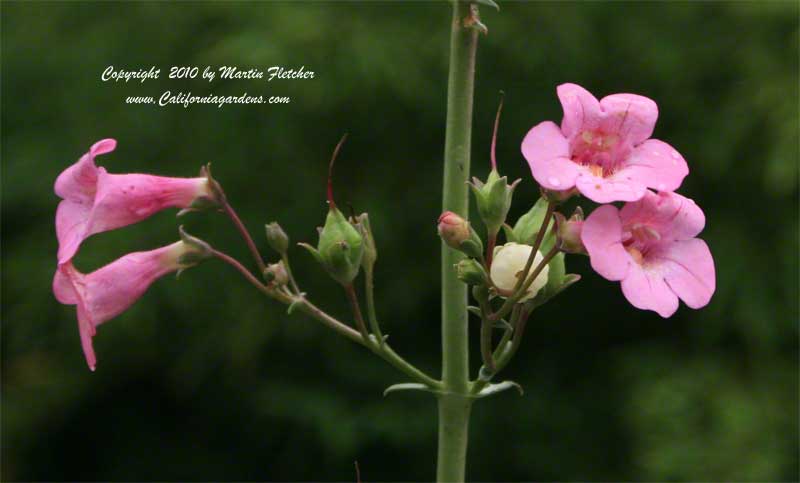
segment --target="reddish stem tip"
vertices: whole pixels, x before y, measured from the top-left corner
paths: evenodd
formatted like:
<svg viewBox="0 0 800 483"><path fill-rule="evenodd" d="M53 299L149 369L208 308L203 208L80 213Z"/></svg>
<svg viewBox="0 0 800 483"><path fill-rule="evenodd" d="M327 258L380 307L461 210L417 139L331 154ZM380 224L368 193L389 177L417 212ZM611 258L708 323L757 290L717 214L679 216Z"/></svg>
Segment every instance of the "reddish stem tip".
<svg viewBox="0 0 800 483"><path fill-rule="evenodd" d="M335 148L329 165L328 181L327 190L327 196L329 204L331 208L336 208L336 206L333 195L333 187L332 182L333 170L334 164L338 154L348 135L349 134L345 133Z"/></svg>
<svg viewBox="0 0 800 483"><path fill-rule="evenodd" d="M504 99L504 92L500 91L501 96L500 101L498 108L494 125L494 129L493 134L491 145L491 161L492 169L495 170L497 169L496 158L495 154L496 146L496 141L499 124L500 117L503 105Z"/></svg>

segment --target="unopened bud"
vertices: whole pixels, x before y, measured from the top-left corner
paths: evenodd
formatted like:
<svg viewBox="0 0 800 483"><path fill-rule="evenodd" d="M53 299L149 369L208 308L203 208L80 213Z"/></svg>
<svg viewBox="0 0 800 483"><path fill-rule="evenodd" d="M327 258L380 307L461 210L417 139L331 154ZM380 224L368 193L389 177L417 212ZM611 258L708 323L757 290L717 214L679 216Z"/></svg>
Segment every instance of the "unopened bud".
<svg viewBox="0 0 800 483"><path fill-rule="evenodd" d="M289 237L277 222L273 222L265 225L266 237L270 247L282 256L286 254L289 243Z"/></svg>
<svg viewBox="0 0 800 483"><path fill-rule="evenodd" d="M263 272L264 279L268 284L276 286L282 286L287 284L289 280L288 273L282 261L268 265Z"/></svg>
<svg viewBox="0 0 800 483"><path fill-rule="evenodd" d="M501 296L507 297L511 295L518 281L524 274L524 269L533 248L528 245L513 243L508 243L496 249L490 271L492 282L499 289ZM548 278L549 266L545 266L518 302L523 302L532 298L547 284ZM528 278L543 260L541 253L537 250Z"/></svg>
<svg viewBox="0 0 800 483"><path fill-rule="evenodd" d="M473 228L471 228L470 223L451 211L446 211L439 217L438 224L438 232L443 241L449 246L462 252L468 256L474 258L481 258L483 250L483 244L480 238Z"/></svg>
<svg viewBox="0 0 800 483"><path fill-rule="evenodd" d="M579 206L572 216L567 220L563 214L557 212L554 214L556 221L556 230L559 249L565 253L580 254L587 254L586 250L581 240L581 234L583 222L583 212Z"/></svg>
<svg viewBox="0 0 800 483"><path fill-rule="evenodd" d="M487 275L482 265L474 259L464 259L455 265L457 276L461 281L469 285L487 285Z"/></svg>
<svg viewBox="0 0 800 483"><path fill-rule="evenodd" d="M308 244L303 243L299 244L307 249L322 265L329 274L340 284L347 286L355 279L361 266L364 248L362 229L350 223L336 207L331 206L324 225L320 231L319 243L316 249Z"/></svg>
<svg viewBox="0 0 800 483"><path fill-rule="evenodd" d="M470 239L470 226L468 222L458 215L450 211L446 211L439 216L438 223L438 232L443 241L452 248L459 249L462 242Z"/></svg>
<svg viewBox="0 0 800 483"><path fill-rule="evenodd" d="M487 179L486 184L474 177L470 186L475 196L478 209L481 218L485 224L489 233L493 235L497 233L505 221L512 202L513 193L520 180L518 180L509 185L505 176L501 177L494 168Z"/></svg>

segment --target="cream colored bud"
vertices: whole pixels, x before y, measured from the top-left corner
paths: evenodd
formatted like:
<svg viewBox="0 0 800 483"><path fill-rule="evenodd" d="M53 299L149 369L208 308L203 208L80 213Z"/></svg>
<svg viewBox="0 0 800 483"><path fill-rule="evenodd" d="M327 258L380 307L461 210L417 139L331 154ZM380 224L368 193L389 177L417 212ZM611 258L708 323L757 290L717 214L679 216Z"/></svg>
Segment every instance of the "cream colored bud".
<svg viewBox="0 0 800 483"><path fill-rule="evenodd" d="M533 248L528 245L513 243L508 243L497 248L494 255L490 272L493 283L501 290L507 293L513 291L519 279L523 275L523 271ZM520 300L521 303L534 297L547 283L548 279L549 267L545 266ZM543 259L541 253L537 252L528 275L529 277Z"/></svg>

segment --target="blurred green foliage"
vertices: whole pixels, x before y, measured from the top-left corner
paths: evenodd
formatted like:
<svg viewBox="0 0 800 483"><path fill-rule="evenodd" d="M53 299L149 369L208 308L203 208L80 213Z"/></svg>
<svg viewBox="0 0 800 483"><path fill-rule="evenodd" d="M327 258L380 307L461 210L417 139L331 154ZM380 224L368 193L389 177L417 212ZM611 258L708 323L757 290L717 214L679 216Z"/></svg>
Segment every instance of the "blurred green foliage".
<svg viewBox="0 0 800 483"><path fill-rule="evenodd" d="M363 349L263 298L228 267L213 261L159 282L132 309L99 329L95 342L99 361L97 373L88 372L80 349L74 309L55 302L50 287L55 261L53 180L97 139L115 137L119 148L99 161L111 171L190 176L208 161L264 250L263 223L279 219L294 241L314 241L325 214L324 187L328 155L343 132L351 133L337 164L336 197L370 214L380 253L377 269L379 312L397 350L430 373L439 373L438 241L434 224L439 213L450 11L447 3L231 2L209 3L3 2L2 7L2 474L3 480L355 480L354 461L358 460L363 480L428 480L435 474L435 406L430 396L407 393L381 397L383 388L404 378ZM680 190L704 207L708 222L703 235L716 259L718 290L709 307L695 312L683 306L669 321L629 306L616 285L593 274L585 258L568 257L569 269L585 279L533 316L521 351L506 372L527 389L523 398L512 391L477 403L472 420L468 472L472 480L798 480L798 2L547 3L501 2L502 11L482 10L490 34L480 41L476 86L473 173L486 177L492 121L501 88L507 101L497 141L501 172L522 179L511 214L517 218L535 201L537 191L519 151L520 140L534 123L561 118L554 86L575 81L595 93L636 92L656 99L662 112L654 136L673 144L688 160L692 171ZM150 249L176 240L178 223L169 211L140 224L88 239L75 263L86 272L131 251ZM165 80L168 66L300 67L316 71L315 80L281 82ZM293 102L286 106L164 107L126 105L126 95L159 95L165 89L222 94L289 95ZM313 300L342 318L349 314L341 291L306 254L293 248L294 270ZM215 214L189 214L187 230L249 263L249 254L224 217ZM130 69L161 67L161 80L123 85L99 80L107 65Z"/></svg>

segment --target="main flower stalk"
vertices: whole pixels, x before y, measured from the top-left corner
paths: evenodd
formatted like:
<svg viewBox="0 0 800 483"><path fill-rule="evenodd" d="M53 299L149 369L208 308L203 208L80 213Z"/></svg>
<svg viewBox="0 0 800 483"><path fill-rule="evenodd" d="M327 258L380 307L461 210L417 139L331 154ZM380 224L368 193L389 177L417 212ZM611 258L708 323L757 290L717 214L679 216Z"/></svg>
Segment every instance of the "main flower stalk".
<svg viewBox="0 0 800 483"><path fill-rule="evenodd" d="M471 400L469 396L469 376L467 286L459 280L453 267L464 256L443 243L441 263L442 289L442 378L444 394L439 396L439 432L437 470L437 481L442 482L464 481L465 474L468 428ZM459 0L454 0L451 33L446 134L444 158L443 211L451 211L468 219L468 187L466 183L469 177L474 80L478 30L471 24L477 14L476 7Z"/></svg>

